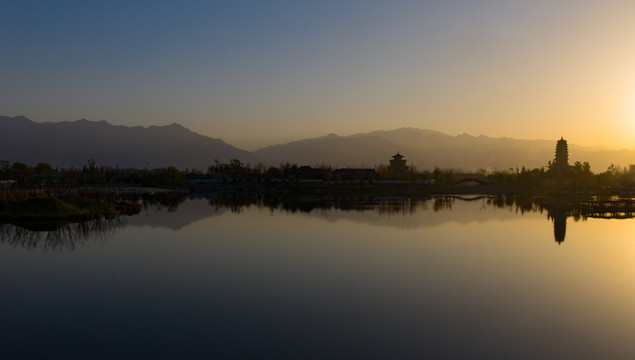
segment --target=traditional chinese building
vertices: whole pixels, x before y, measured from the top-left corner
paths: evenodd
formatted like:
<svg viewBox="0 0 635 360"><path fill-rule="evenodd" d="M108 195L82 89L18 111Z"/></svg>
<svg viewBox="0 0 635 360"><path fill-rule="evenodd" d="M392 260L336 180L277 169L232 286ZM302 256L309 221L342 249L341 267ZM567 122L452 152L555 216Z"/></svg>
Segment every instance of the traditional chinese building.
<svg viewBox="0 0 635 360"><path fill-rule="evenodd" d="M406 164L406 160L405 160L403 155L401 155L398 151L398 153L392 156L393 160L390 160L390 164L389 166L391 171L396 174L400 173L404 173L408 170L408 166Z"/></svg>
<svg viewBox="0 0 635 360"><path fill-rule="evenodd" d="M569 168L568 157L568 148L567 141L561 138L557 143L554 160L552 164L551 169L558 171L566 170Z"/></svg>

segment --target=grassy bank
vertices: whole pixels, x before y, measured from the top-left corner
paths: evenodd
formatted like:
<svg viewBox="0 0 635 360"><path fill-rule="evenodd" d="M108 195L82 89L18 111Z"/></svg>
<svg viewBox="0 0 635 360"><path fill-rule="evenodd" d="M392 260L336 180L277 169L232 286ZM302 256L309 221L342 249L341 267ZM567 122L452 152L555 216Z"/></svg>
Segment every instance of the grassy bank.
<svg viewBox="0 0 635 360"><path fill-rule="evenodd" d="M71 198L66 201L50 198L33 198L12 204L0 210L0 221L34 221L69 220L77 221L94 219L121 213L131 214L139 212L140 208L138 204L123 203L119 204L113 204L87 198Z"/></svg>

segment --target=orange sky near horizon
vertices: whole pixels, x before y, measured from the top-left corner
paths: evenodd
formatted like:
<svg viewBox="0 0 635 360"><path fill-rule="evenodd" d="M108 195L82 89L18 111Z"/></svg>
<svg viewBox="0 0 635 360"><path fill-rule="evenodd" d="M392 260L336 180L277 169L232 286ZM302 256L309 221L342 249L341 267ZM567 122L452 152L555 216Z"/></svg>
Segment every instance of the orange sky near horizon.
<svg viewBox="0 0 635 360"><path fill-rule="evenodd" d="M0 73L4 84L0 91L0 115L24 115L35 121L105 120L118 125L164 125L177 122L199 133L218 138L246 150L331 133L342 135L408 127L436 130L451 135L468 134L525 139L568 139L571 144L634 149L635 143L635 2L612 0L601 2L587 0L483 1L455 0L440 2L332 0L317 3L301 1L264 4L250 0L239 4L196 2L181 5L168 3L92 5L81 2L0 5L0 41L5 55Z"/></svg>

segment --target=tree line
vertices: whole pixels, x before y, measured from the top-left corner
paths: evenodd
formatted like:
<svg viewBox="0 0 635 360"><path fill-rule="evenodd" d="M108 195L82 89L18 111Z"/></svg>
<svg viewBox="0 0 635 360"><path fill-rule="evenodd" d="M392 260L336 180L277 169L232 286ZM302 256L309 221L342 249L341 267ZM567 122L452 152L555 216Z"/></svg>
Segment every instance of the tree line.
<svg viewBox="0 0 635 360"><path fill-rule="evenodd" d="M451 185L467 179L487 181L509 192L541 193L547 191L572 191L589 192L623 188L635 188L635 165L624 167L612 165L602 172L593 173L588 162L577 162L565 169L554 169L549 162L546 167L529 169L524 167L497 171L483 169L468 171L436 167L431 170L420 170L411 165L405 172L395 173L389 166L380 165L373 168L374 174L370 179L364 171L353 171L347 177L337 173L336 169L325 163L314 167L302 167L292 163L283 163L278 166L252 165L233 159L226 163L215 160L206 170L192 169L180 170L175 167L152 169L120 169L102 165L98 166L94 159L90 159L80 168L53 168L50 164L41 163L31 166L18 162L0 161L0 177L5 187L24 188L44 187L71 188L94 185L127 185L171 188L180 186L185 180L202 179L212 179L218 182L233 183L248 181L257 182L319 180L338 183L343 182L391 180L439 185Z"/></svg>

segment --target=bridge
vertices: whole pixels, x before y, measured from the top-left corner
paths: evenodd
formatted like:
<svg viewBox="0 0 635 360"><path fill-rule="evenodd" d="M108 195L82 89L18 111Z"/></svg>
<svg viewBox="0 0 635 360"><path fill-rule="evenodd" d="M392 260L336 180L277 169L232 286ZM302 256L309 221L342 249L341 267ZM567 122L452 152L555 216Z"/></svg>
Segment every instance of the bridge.
<svg viewBox="0 0 635 360"><path fill-rule="evenodd" d="M484 175L478 174L458 174L454 182L455 186L456 185L464 184L472 182L476 183L480 185L490 185L495 183L489 179Z"/></svg>
<svg viewBox="0 0 635 360"><path fill-rule="evenodd" d="M581 204L581 213L585 216L593 218L618 219L626 219L635 217L635 200L631 199L620 199L618 200L596 200Z"/></svg>

